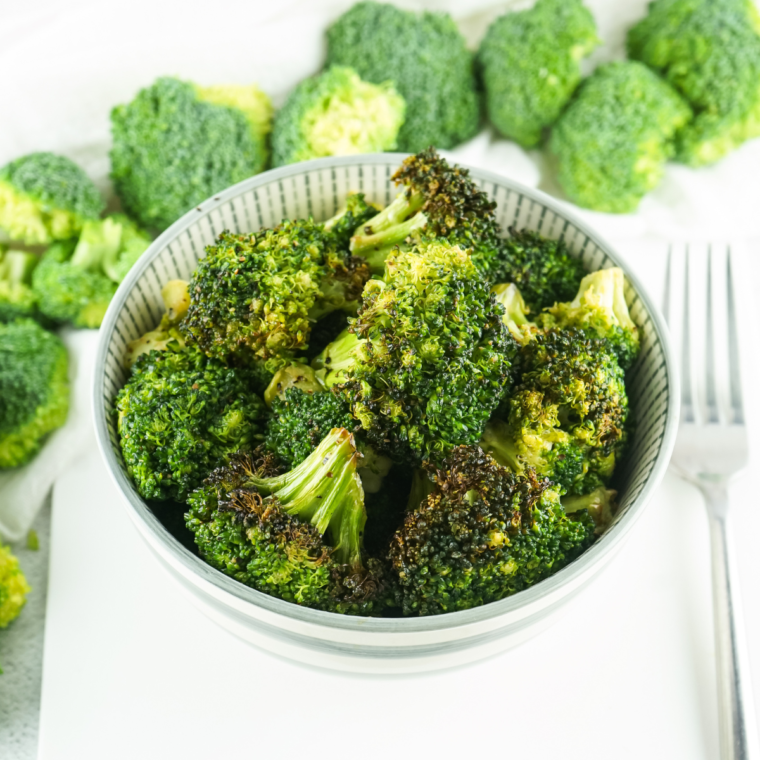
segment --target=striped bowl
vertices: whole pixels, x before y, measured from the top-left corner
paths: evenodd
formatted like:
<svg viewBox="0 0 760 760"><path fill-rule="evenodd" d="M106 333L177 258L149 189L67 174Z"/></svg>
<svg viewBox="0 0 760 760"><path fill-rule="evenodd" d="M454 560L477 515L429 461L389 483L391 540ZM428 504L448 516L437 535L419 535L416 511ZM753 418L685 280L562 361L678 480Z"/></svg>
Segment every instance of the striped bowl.
<svg viewBox="0 0 760 760"><path fill-rule="evenodd" d="M252 644L297 661L338 670L369 673L395 673L429 671L474 661L518 644L542 629L590 582L620 548L666 470L676 434L679 397L671 350L661 316L634 276L628 273L626 294L631 314L641 330L642 354L627 378L630 402L638 424L628 456L615 475L620 508L610 529L576 561L546 580L511 597L471 610L417 619L357 618L303 608L248 588L210 567L173 537L133 487L120 454L112 402L126 379L123 360L126 344L155 326L162 315L161 285L173 278L189 279L205 249L225 229L242 232L275 225L285 218L327 219L336 213L348 193L358 190L377 203L388 204L396 193L390 178L404 156L396 153L321 159L266 172L227 189L186 214L156 240L121 285L102 324L94 382L94 412L100 449L132 522L161 565L193 603L223 627ZM535 230L548 237L564 240L572 254L581 258L589 270L623 264L607 244L548 197L490 172L471 170L472 177L497 203L497 218L503 230L513 226Z"/></svg>

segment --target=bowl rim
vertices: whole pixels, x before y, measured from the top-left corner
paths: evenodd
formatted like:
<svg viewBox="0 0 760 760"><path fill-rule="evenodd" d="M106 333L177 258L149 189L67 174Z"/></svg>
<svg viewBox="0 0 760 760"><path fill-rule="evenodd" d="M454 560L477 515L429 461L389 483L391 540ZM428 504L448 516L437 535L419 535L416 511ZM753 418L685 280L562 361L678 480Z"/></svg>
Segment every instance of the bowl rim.
<svg viewBox="0 0 760 760"><path fill-rule="evenodd" d="M669 334L663 317L636 275L630 272L613 247L557 199L497 173L462 164L476 180L508 188L544 206L572 224L621 268L649 315L656 335L662 346L668 401L660 451L645 485L618 521L577 559L548 578L512 596L471 609L415 618L380 618L344 615L299 606L248 587L213 568L187 549L164 528L147 505L136 493L120 466L111 445L105 408L104 381L108 349L117 319L136 282L162 250L195 222L199 212L207 215L228 201L260 186L299 175L312 170L361 165L398 166L410 153L379 153L316 159L262 172L221 191L186 213L156 238L120 285L110 304L102 323L92 381L92 400L97 442L107 468L138 531L149 543L186 576L197 576L216 589L253 606L288 619L290 623L337 629L360 634L413 634L469 626L506 617L521 609L541 604L564 586L573 586L596 565L603 565L635 524L667 470L677 434L680 406L679 379Z"/></svg>

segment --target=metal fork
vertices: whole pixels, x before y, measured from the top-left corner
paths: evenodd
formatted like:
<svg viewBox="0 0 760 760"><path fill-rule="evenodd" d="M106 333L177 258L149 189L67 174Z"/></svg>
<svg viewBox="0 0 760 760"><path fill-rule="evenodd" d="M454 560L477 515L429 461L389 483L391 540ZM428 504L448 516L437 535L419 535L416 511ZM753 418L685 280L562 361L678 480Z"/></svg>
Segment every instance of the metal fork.
<svg viewBox="0 0 760 760"><path fill-rule="evenodd" d="M760 754L745 637L736 560L729 524L728 483L748 465L748 443L741 388L735 281L737 258L729 245L675 246L669 248L663 312L671 330L674 346L679 350L682 383L681 422L671 466L678 475L699 488L705 498L710 526L721 758L725 760L760 760Z"/></svg>

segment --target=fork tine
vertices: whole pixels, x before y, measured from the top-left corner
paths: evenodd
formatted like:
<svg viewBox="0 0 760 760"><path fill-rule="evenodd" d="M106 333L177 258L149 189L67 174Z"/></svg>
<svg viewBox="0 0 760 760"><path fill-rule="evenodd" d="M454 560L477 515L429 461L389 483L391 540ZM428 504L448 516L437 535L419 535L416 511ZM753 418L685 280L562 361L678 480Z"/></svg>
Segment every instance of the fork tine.
<svg viewBox="0 0 760 760"><path fill-rule="evenodd" d="M688 353L687 361L688 381L693 420L698 425L706 424L713 416L717 419L717 411L714 416L708 401L708 368L707 355L709 326L707 305L709 293L708 262L708 251L706 246L692 244L686 246L687 269L686 274L685 318L684 335ZM684 375L684 393L686 393L686 380Z"/></svg>
<svg viewBox="0 0 760 760"><path fill-rule="evenodd" d="M731 415L729 421L740 425L744 425L744 414L742 394L742 386L739 355L739 331L737 317L736 285L734 278L736 274L736 258L734 252L728 247L726 261L727 284L726 291L727 295L728 331L728 348L731 408Z"/></svg>
<svg viewBox="0 0 760 760"><path fill-rule="evenodd" d="M709 248L708 324L709 328L707 336L708 346L708 403L711 407L710 422L729 424L733 419L731 392L731 375L729 349L729 313L728 246L715 244Z"/></svg>
<svg viewBox="0 0 760 760"><path fill-rule="evenodd" d="M677 353L679 370L681 377L681 401L682 409L681 416L684 421L692 421L690 373L688 365L688 353L684 330L684 323L686 291L686 254L684 246L671 244L669 248L666 275L665 299L663 306L663 310L670 332L674 349Z"/></svg>

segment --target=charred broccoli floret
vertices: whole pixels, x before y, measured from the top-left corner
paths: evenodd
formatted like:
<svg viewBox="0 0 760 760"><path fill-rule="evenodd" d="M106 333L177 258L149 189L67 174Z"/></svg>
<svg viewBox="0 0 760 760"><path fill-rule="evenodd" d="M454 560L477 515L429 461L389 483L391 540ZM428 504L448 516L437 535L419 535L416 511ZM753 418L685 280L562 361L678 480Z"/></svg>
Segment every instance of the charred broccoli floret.
<svg viewBox="0 0 760 760"><path fill-rule="evenodd" d="M207 254L199 263L189 286L191 303L181 327L188 339L196 343L207 355L225 360L233 358L240 362L262 361L271 372L288 363L297 351L307 347L313 323L331 311L354 308L368 275L368 270L364 264L337 251L334 237L320 225L310 221L285 221L279 227L248 234L221 233L215 245L207 246Z"/></svg>
<svg viewBox="0 0 760 760"><path fill-rule="evenodd" d="M374 84L362 80L353 68L334 66L318 75L302 81L291 94L275 118L272 135L273 165L278 166L323 157L387 151L395 149L399 130L404 120L405 102L390 82Z"/></svg>
<svg viewBox="0 0 760 760"><path fill-rule="evenodd" d="M558 179L569 199L581 206L605 212L624 213L634 211L642 197L661 181L666 160L674 155L676 134L691 119L691 109L672 87L644 65L635 61L617 61L600 66L580 87L576 95L553 127L550 148L558 164Z"/></svg>
<svg viewBox="0 0 760 760"><path fill-rule="evenodd" d="M194 347L188 346L182 352L152 351L139 357L133 366L131 376L117 396L115 404L121 448L126 467L140 495L148 499L184 501L192 490L200 485L211 470L222 465L230 455L240 450L250 450L260 442L267 413L264 403L253 391L257 380L256 374L245 368L232 368L214 359L209 359Z"/></svg>
<svg viewBox="0 0 760 760"><path fill-rule="evenodd" d="M64 424L68 413L69 399L68 356L64 345L58 337L46 331L34 320L20 319L6 324L0 322L0 469L15 467L26 463L35 455L48 435Z"/></svg>
<svg viewBox="0 0 760 760"><path fill-rule="evenodd" d="M7 322L22 317L39 318L37 298L31 287L32 273L39 262L38 258L35 254L18 250L7 250L0 246L0 322Z"/></svg>
<svg viewBox="0 0 760 760"><path fill-rule="evenodd" d="M599 44L593 14L578 0L539 0L532 9L504 14L491 24L479 49L478 58L486 93L486 104L490 120L503 135L527 147L535 146L540 142L544 129L554 123L581 80L580 61Z"/></svg>
<svg viewBox="0 0 760 760"><path fill-rule="evenodd" d="M359 456L350 433L342 428L330 432L311 455L298 466L282 475L270 475L266 467L245 456L236 457L228 467L212 474L206 484L191 495L185 524L193 533L201 555L209 564L245 584L270 595L305 606L347 614L370 614L384 607L385 583L381 563L363 558L363 535L366 518L362 485L355 467Z"/></svg>
<svg viewBox="0 0 760 760"><path fill-rule="evenodd" d="M363 80L377 84L391 80L406 102L406 117L398 136L399 150L416 152L433 145L444 150L475 136L479 125L479 101L474 74L473 57L455 23L448 14L425 12L419 14L376 2L359 2L345 13L327 30L327 64L352 67Z"/></svg>
<svg viewBox="0 0 760 760"><path fill-rule="evenodd" d="M333 235L337 249L344 252L349 250L351 238L357 229L365 224L379 212L380 208L367 202L363 193L353 193L347 197L345 206L332 218L323 223L323 227Z"/></svg>
<svg viewBox="0 0 760 760"><path fill-rule="evenodd" d="M140 92L129 104L117 106L111 113L113 147L111 151L112 179L124 209L146 229L163 230L185 213L214 194L263 170L267 161L267 139L272 117L272 106L267 96L254 86L226 85L203 87L171 78L161 78Z"/></svg>
<svg viewBox="0 0 760 760"><path fill-rule="evenodd" d="M10 237L28 244L48 244L55 240L63 240L78 235L86 221L97 219L104 208L105 204L97 189L81 168L69 159L52 153L41 152L26 155L11 162L0 169L0 227L6 231Z"/></svg>
<svg viewBox="0 0 760 760"><path fill-rule="evenodd" d="M473 261L486 277L498 282L501 264L500 233L494 215L495 203L470 180L468 171L457 166L450 166L432 147L405 160L391 179L403 188L394 201L377 215L357 228L351 243L351 252L366 259L373 273L382 273L387 256L398 246L403 249L419 243L436 241L471 250Z"/></svg>
<svg viewBox="0 0 760 760"><path fill-rule="evenodd" d="M760 16L752 0L656 0L649 4L648 15L628 32L628 50L630 57L642 61L660 74L689 101L695 113L694 121L683 129L677 140L677 159L696 166L714 162L747 140L760 135Z"/></svg>
<svg viewBox="0 0 760 760"><path fill-rule="evenodd" d="M434 473L436 488L406 519L391 541L390 559L399 589L399 603L406 615L429 615L467 609L501 599L533 585L564 567L593 542L595 525L587 513L579 512L576 519L567 516L560 503L559 489L529 470L519 476L499 465L478 447L464 446L455 449L441 469Z"/></svg>

